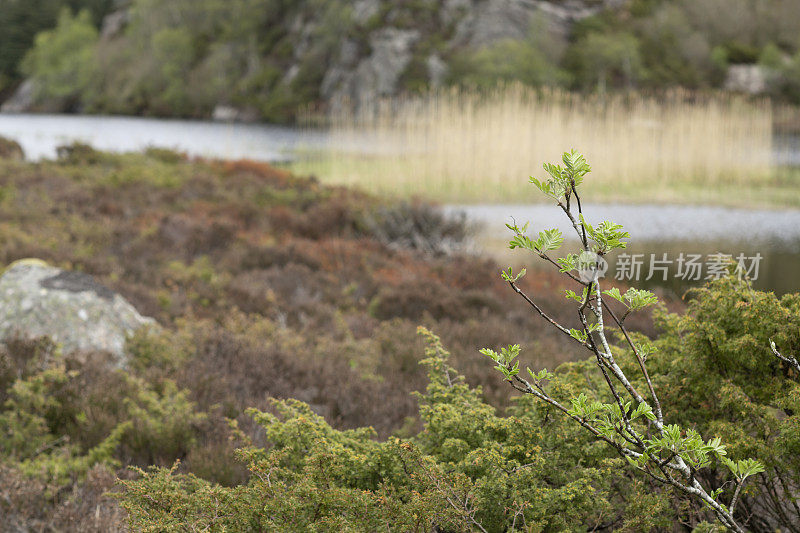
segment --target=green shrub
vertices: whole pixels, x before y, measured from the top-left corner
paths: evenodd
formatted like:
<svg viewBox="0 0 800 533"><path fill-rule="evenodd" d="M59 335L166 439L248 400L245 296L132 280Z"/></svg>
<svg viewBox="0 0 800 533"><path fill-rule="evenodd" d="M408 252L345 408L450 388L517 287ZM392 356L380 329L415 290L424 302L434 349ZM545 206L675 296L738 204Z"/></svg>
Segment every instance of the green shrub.
<svg viewBox="0 0 800 533"><path fill-rule="evenodd" d="M792 497L800 488L800 370L774 357L770 349L771 340L786 354L800 354L800 294L790 294L778 299L774 294L751 290L749 285L734 278L725 278L693 293L687 314L680 316L660 313L657 322L664 332L654 344L658 349L650 364L654 374L654 385L663 391L663 399L674 411L674 421L723 438L732 457L754 457L765 465L766 473L755 478L741 497L741 516L755 516L751 528L763 529L769 523L788 530L800 520L800 513ZM721 465L702 475L707 480L723 477L725 473Z"/></svg>
<svg viewBox="0 0 800 533"><path fill-rule="evenodd" d="M17 380L10 388L8 398L0 411L0 447L3 451L2 462L9 462L17 467L24 473L41 479L50 486L61 487L85 476L89 469L97 464L115 465L114 453L124 434L130 428L130 424L120 422L107 437L94 447L84 450L70 441L69 437L53 430L61 421L65 408L59 398L59 393L69 381L75 378L76 373L67 371L63 364L55 364L26 378Z"/></svg>
<svg viewBox="0 0 800 533"><path fill-rule="evenodd" d="M430 344L424 361L430 382L425 393L419 395L423 431L409 440L376 441L371 428L343 431L334 430L305 404L292 400L274 402L275 414L252 410L250 414L266 433L267 447L251 445L236 452L249 466L252 476L249 484L228 489L176 471L176 467L139 470L139 479L122 482L121 504L129 513L130 527L171 532L192 525L213 530L360 531L383 529L408 531L451 530L573 530L576 524L599 524L610 509L611 485L626 487L614 497L636 506L639 497L627 480L612 473L619 470L619 460L607 458L601 447L593 447L588 454L578 446L565 445L567 435L581 439L577 431L525 399L509 417L501 417L481 399L480 389L471 389L447 363L448 355L438 338L422 329ZM528 430L541 426L552 428L559 436L553 439L542 430ZM646 520L664 523L657 512ZM659 501L660 496L650 495L649 505Z"/></svg>
<svg viewBox="0 0 800 533"><path fill-rule="evenodd" d="M168 464L177 458L184 457L195 442L200 423L206 418L206 414L196 412L194 403L188 399L189 391L179 389L173 381L166 381L156 388L151 388L139 382L134 396L125 399L131 426L125 440L126 451L131 454L134 462L138 464Z"/></svg>
<svg viewBox="0 0 800 533"><path fill-rule="evenodd" d="M68 8L64 8L59 15L58 24L55 29L37 34L33 48L28 53L22 63L22 71L35 81L37 89L36 98L41 101L52 99L59 100L76 101L89 86L95 70L94 49L99 37L98 32L92 23L90 13L84 10L74 17Z"/></svg>

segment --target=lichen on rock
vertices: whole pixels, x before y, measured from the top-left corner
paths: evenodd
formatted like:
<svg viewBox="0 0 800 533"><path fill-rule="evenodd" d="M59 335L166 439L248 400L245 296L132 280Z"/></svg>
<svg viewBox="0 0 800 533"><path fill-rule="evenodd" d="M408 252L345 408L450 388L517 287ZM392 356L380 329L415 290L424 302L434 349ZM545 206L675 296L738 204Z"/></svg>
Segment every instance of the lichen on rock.
<svg viewBox="0 0 800 533"><path fill-rule="evenodd" d="M0 340L4 341L14 337L32 338L47 336L59 345L64 353L80 351L103 351L112 354L116 359L119 366L125 366L125 343L128 336L142 327L158 327L152 318L144 317L124 298L85 273L59 269L37 259L25 259L11 264L0 276Z"/></svg>

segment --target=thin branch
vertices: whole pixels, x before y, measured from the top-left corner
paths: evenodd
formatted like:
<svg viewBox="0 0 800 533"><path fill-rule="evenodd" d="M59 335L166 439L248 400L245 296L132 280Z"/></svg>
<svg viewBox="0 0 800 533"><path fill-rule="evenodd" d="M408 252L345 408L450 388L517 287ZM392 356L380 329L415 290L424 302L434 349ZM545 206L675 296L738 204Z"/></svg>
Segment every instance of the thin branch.
<svg viewBox="0 0 800 533"><path fill-rule="evenodd" d="M610 308L607 303L603 300L602 305L608 312L619 328L636 357L641 370L646 380L650 394L655 405L656 416L658 421L663 424L663 415L661 405L652 383L651 379L645 365L644 359L630 337L627 330L624 326L621 320L618 319L615 314Z"/></svg>
<svg viewBox="0 0 800 533"><path fill-rule="evenodd" d="M793 367L800 374L800 363L795 357L791 356L785 356L780 353L777 349L774 342L770 338L770 348L773 353L777 358Z"/></svg>
<svg viewBox="0 0 800 533"><path fill-rule="evenodd" d="M574 338L566 328L561 325L549 316L534 302L517 286L515 282L509 280L509 284L515 292L521 296L539 315L554 326L560 331L585 348L592 351L592 348L586 343Z"/></svg>
<svg viewBox="0 0 800 533"><path fill-rule="evenodd" d="M732 516L735 512L735 508L739 498L740 492L744 484L744 478L738 482L733 496L729 507L729 511Z"/></svg>

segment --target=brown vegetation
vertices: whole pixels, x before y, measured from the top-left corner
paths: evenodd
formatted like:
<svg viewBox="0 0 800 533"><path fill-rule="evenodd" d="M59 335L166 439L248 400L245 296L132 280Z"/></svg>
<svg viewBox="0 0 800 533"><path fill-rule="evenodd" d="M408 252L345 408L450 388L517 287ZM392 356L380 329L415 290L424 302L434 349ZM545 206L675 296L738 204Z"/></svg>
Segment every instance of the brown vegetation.
<svg viewBox="0 0 800 533"><path fill-rule="evenodd" d="M228 486L246 479L246 470L234 460L227 419L236 420L255 439L260 438L245 412L248 407L271 410L270 398L299 398L340 429L372 425L380 436L409 431L418 425L416 400L409 394L426 386L422 345L415 332L418 323L437 331L452 350L454 364L473 385L482 384L485 397L500 408L507 404L508 392L498 377L488 375L478 348L519 341L528 351L528 359L550 369L568 358L567 342L534 321L498 278L499 267L490 260L453 251L460 234L445 217L430 216L424 204L408 204L398 209L424 222L409 229L411 236L385 228L391 207L356 191L324 186L251 161L227 162L190 161L167 152L114 156L79 146L62 151L63 160L34 164L0 161L0 233L0 263L33 256L93 275L166 327L162 334L139 333L129 344L130 365L126 372L112 369L101 354L67 355L67 368L79 373L57 391L62 407L48 422L52 431L87 449L95 446L119 423L132 418L134 429L121 443L115 455L122 465L168 465L181 458L183 468ZM0 513L14 509L14 520L42 530L54 530L57 518L74 530L108 530L119 526L120 511L102 494L113 486L111 473L96 469L82 482L44 502L41 487L12 469L4 469ZM14 341L0 350L0 395L16 379L31 375L54 352L50 343ZM575 319L560 300L556 275L540 274L526 279L526 287L566 323ZM131 415L132 405L144 409L159 397L159 417ZM445 235L453 241L446 247L435 246ZM638 327L650 331L647 320Z"/></svg>

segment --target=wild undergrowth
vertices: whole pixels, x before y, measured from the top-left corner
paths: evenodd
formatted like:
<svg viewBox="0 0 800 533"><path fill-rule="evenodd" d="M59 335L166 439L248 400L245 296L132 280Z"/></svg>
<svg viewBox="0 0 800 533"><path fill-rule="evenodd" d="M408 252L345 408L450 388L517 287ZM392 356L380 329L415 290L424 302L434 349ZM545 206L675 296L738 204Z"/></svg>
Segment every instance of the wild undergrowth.
<svg viewBox="0 0 800 533"><path fill-rule="evenodd" d="M510 396L499 379L486 381L478 347L514 340L526 343L542 364L554 366L565 360L565 342L534 324L493 277L497 267L491 260L466 254L462 245L469 229L424 202L390 203L347 188L330 187L251 161L201 161L163 150L117 155L99 152L81 144L60 149L58 160L33 163L0 159L0 265L35 256L53 265L87 272L128 299L144 314L156 318L164 330L140 332L128 342L126 370L114 369L102 354L64 354L45 340L9 342L0 349L0 409L5 429L15 437L2 454L4 492L0 507L11 523L49 530L71 515L75 529L107 531L119 524L119 508L104 496L114 475L128 476L125 466L171 465L180 458L179 470L228 487L244 482L251 476L235 455L227 420L237 420L243 433L259 442L264 432L246 413L246 409L273 410L270 398L296 398L308 404L336 430L372 426L377 437L414 434L422 424L412 392L426 388L422 343L415 333L418 323L436 329L469 383L484 382L482 398L503 411ZM549 293L559 287L557 279L544 275L528 281L530 290ZM77 498L95 502L99 519L81 517ZM638 326L652 332L649 319Z"/></svg>

